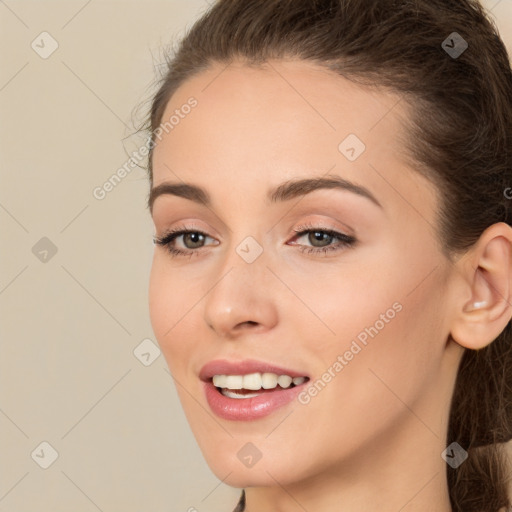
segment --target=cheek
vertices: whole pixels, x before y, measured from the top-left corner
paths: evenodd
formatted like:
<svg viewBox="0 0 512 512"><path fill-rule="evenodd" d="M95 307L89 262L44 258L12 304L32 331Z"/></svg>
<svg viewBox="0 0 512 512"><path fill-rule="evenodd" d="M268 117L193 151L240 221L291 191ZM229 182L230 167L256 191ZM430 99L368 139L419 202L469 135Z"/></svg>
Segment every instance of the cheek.
<svg viewBox="0 0 512 512"><path fill-rule="evenodd" d="M325 366L319 369L316 378L318 392L307 404L297 406L294 417L298 422L302 413L307 418L315 418L314 425L310 425L308 446L304 447L302 456L320 464L329 464L346 457L359 454L370 446L373 440L393 435L403 422L411 423L414 428L426 429L410 411L414 411L429 425L436 430L437 424L421 404L431 396L442 354L441 343L436 343L441 334L432 323L429 309L420 301L428 300L425 296L417 301L402 300L402 309L376 334L369 335L365 345L350 335L339 337L338 344L324 347ZM381 302L383 307L367 311L363 329L349 321L337 323L340 329L346 324L353 331L365 332L364 327L368 328L374 324L375 313L385 313L388 302L387 298ZM335 366L338 356L342 356L345 363ZM286 439L276 437L273 441L285 443ZM357 344L349 347L354 339ZM328 374L329 367L334 377ZM351 360L346 357L347 351Z"/></svg>
<svg viewBox="0 0 512 512"><path fill-rule="evenodd" d="M182 343L184 335L180 334L187 322L187 309L191 309L188 303L186 289L176 283L176 274L168 271L160 256L155 254L150 275L148 292L150 321L156 338L166 360L170 371L174 374L179 368L180 362L187 360L187 351L191 350L192 344Z"/></svg>
<svg viewBox="0 0 512 512"><path fill-rule="evenodd" d="M163 339L165 332L172 326L171 322L172 320L169 314L172 310L173 304L172 296L169 292L170 288L170 280L165 275L162 270L162 266L159 262L157 255L155 253L150 274L148 294L150 319L153 331L160 344Z"/></svg>
<svg viewBox="0 0 512 512"><path fill-rule="evenodd" d="M317 361L315 378L331 382L312 401L316 401L315 409L319 415L325 414L324 422L332 421L332 411L344 418L347 411L357 412L373 418L368 428L379 423L388 412L392 415L404 407L398 396L407 403L414 403L422 393L428 393L429 380L439 371L447 334L442 324L443 307L440 301L444 284L441 270L431 272L437 265L434 253L412 258L409 250L400 262L400 252L386 260L381 251L382 260L374 265L363 265L363 272L353 265L351 273L339 273L344 277L321 278L316 281L316 286L310 286L310 279L302 281L301 293L314 305L314 312L332 332L327 330L319 321L304 323L304 339L316 340L310 358ZM336 409L333 404L342 400L343 408ZM325 334L318 337L319 329ZM330 371L335 377L325 374Z"/></svg>
<svg viewBox="0 0 512 512"><path fill-rule="evenodd" d="M353 340L358 339L363 343L371 339L371 334L384 332L400 313L396 311L401 308L403 280L382 269L378 263L368 259L359 263L339 267L324 273L308 273L293 276L290 281L294 283L294 291L307 305L310 312L306 311L303 305L298 303L295 307L296 320L302 322L303 341L307 345L309 340L314 340L314 346L305 348L313 348L315 353L325 364L332 363L332 358L349 350Z"/></svg>
<svg viewBox="0 0 512 512"><path fill-rule="evenodd" d="M354 435L374 434L374 429L384 429L399 415L404 414L404 403L411 407L428 395L439 375L446 337L441 320L442 314L438 299L441 283L433 282L407 295L408 291L384 292L368 288L369 300L347 302L347 310L338 321L335 328L340 334L337 342L324 346L327 366L324 371L335 362L340 354L343 359L342 370L340 364L332 385L328 384L324 395L318 403L318 413L322 415L329 411L324 422L332 421L332 410L342 419ZM338 402L344 405L338 409L333 408L332 404Z"/></svg>

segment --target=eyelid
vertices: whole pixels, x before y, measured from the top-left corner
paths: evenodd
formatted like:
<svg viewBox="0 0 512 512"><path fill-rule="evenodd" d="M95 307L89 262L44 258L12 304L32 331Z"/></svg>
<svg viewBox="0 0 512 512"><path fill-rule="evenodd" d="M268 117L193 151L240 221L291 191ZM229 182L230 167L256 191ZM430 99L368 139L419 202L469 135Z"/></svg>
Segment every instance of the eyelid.
<svg viewBox="0 0 512 512"><path fill-rule="evenodd" d="M331 231L336 231L347 236L356 237L356 231L350 227L346 224L339 221L327 220L326 221L324 217L320 218L309 219L303 223L299 223L297 227L291 230L296 232L301 229L313 229Z"/></svg>
<svg viewBox="0 0 512 512"><path fill-rule="evenodd" d="M323 252L325 258L327 253L333 252L334 254L353 247L358 243L358 239L354 236L345 233L341 230L325 227L319 223L310 222L297 227L293 230L296 234L294 239L300 238L310 233L321 232L332 238L338 239L338 244L318 247L305 245L294 242L290 245L298 245L301 252L311 254L318 258ZM193 233L198 234L206 238L211 238L217 242L212 245L218 245L220 242L203 231L193 226L187 225L183 225L168 230L161 236L153 238L153 242L166 248L172 257L187 257L198 256L203 253L206 246L202 246L198 248L186 249L176 248L173 244L176 239L187 234Z"/></svg>
<svg viewBox="0 0 512 512"><path fill-rule="evenodd" d="M292 233L299 234L306 230L315 230L327 232L330 231L335 231L339 234L348 237L355 237L352 229L345 225L341 230L338 227L329 225L322 221L311 221L311 220L299 225L293 229L289 230ZM155 239L161 240L166 238L170 235L178 233L183 231L187 231L199 233L209 238L215 238L214 236L210 235L203 229L185 221L185 222L169 229L163 230L163 234L159 236L155 235Z"/></svg>
<svg viewBox="0 0 512 512"><path fill-rule="evenodd" d="M299 226L293 230L296 234L295 239L305 236L309 233L316 232L321 232L338 239L339 241L337 245L324 246L327 248L334 248L340 245L353 246L360 241L355 236L337 228L333 228L319 223L309 223ZM321 247L317 247L317 252L323 251ZM295 242L291 244L293 245L297 243ZM310 247L314 249L314 245ZM351 229L346 231L352 231ZM296 244L301 246L302 244Z"/></svg>
<svg viewBox="0 0 512 512"><path fill-rule="evenodd" d="M159 236L155 234L155 238L164 238L170 234L175 233L179 231L191 231L201 233L210 238L214 238L218 236L209 234L210 231L216 231L209 227L206 228L200 227L194 224L194 221L188 221L179 221L175 226L168 228L162 229L162 235Z"/></svg>

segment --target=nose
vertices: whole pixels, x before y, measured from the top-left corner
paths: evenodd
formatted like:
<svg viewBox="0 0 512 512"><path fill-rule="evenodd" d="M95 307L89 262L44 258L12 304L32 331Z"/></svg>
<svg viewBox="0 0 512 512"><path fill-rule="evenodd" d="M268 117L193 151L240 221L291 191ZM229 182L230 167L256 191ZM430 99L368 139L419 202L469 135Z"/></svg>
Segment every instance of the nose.
<svg viewBox="0 0 512 512"><path fill-rule="evenodd" d="M277 301L276 278L267 266L268 261L266 257L265 251L255 260L251 262L244 260L235 249L230 249L230 254L226 256L219 272L217 268L216 277L204 301L204 319L209 328L213 330L219 338L234 340L250 332L263 332L273 328L277 323Z"/></svg>

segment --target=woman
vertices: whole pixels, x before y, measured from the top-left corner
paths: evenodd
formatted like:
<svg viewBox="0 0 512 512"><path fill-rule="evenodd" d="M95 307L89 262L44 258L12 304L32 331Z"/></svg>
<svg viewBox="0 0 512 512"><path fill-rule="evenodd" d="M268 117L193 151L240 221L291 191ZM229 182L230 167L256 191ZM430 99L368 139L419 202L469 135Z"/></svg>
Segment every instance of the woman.
<svg viewBox="0 0 512 512"><path fill-rule="evenodd" d="M226 484L243 489L236 511L493 511L510 508L504 443L512 437L512 271L512 74L507 52L490 18L475 0L220 0L192 27L173 56L151 107L149 171L151 190L148 201L157 236L149 290L151 324L173 376L190 426L212 471Z"/></svg>

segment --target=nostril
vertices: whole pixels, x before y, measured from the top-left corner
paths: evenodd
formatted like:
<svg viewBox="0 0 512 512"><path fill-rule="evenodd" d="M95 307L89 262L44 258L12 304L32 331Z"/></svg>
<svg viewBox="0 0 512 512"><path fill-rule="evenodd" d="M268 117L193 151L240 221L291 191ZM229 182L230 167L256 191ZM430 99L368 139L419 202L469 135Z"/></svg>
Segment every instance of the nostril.
<svg viewBox="0 0 512 512"><path fill-rule="evenodd" d="M241 322L238 327L241 328L249 327L251 326L255 326L259 325L258 322L252 321L244 321L246 322Z"/></svg>

